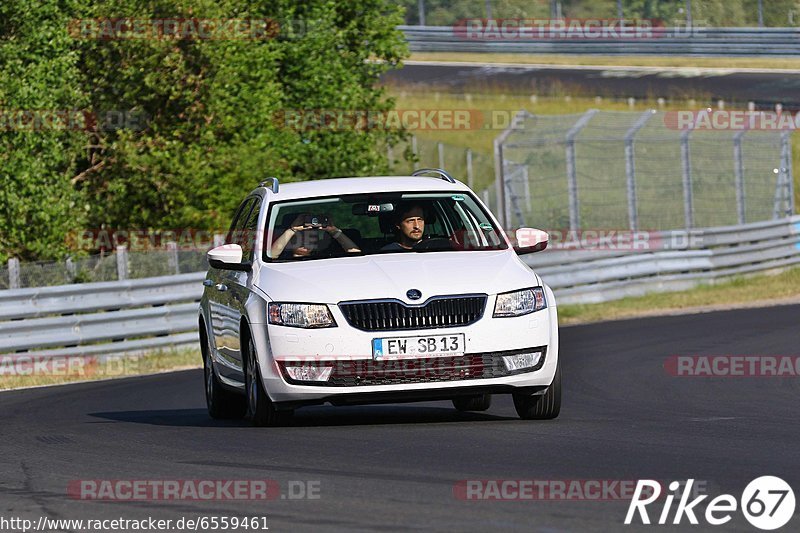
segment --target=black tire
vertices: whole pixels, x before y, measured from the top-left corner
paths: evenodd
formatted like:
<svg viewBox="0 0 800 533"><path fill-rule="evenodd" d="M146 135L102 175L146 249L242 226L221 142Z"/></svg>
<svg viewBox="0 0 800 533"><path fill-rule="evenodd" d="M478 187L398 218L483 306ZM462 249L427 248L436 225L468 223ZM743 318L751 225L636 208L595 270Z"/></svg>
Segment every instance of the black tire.
<svg viewBox="0 0 800 533"><path fill-rule="evenodd" d="M214 371L211 359L211 349L204 329L201 329L201 349L204 365L204 371L205 393L208 412L211 417L215 419L240 419L245 415L246 409L246 404L245 397L240 394L224 389Z"/></svg>
<svg viewBox="0 0 800 533"><path fill-rule="evenodd" d="M245 380L247 416L256 427L271 427L287 425L291 420L294 411L288 410L278 411L268 396L263 386L263 381L257 361L255 346L248 334L246 346L245 361Z"/></svg>
<svg viewBox="0 0 800 533"><path fill-rule="evenodd" d="M553 381L544 394L532 396L528 395L513 394L514 405L518 415L521 419L530 420L534 420L553 419L557 418L560 412L561 396L561 368L559 363Z"/></svg>
<svg viewBox="0 0 800 533"><path fill-rule="evenodd" d="M459 411L485 411L490 408L492 400L492 394L479 394L481 395L459 397L453 398L452 402L455 408Z"/></svg>

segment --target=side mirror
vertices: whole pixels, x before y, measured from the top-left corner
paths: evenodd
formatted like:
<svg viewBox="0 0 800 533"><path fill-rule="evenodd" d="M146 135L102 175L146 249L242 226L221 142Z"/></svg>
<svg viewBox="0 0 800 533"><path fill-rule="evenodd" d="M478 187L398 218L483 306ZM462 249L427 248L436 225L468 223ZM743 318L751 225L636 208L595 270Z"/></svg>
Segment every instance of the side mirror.
<svg viewBox="0 0 800 533"><path fill-rule="evenodd" d="M514 250L519 255L537 252L543 250L547 247L549 240L549 234L542 230L531 228L518 228L515 233L515 239Z"/></svg>
<svg viewBox="0 0 800 533"><path fill-rule="evenodd" d="M249 262L242 263L243 252L241 246L237 244L227 244L212 249L207 254L209 265L213 268L225 270L244 271L246 272L252 270L252 264Z"/></svg>

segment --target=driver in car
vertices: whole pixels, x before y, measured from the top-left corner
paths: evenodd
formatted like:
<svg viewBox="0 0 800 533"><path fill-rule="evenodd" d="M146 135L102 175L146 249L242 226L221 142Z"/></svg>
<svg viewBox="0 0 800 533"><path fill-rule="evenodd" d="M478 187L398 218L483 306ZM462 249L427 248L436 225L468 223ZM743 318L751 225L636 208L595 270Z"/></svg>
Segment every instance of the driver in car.
<svg viewBox="0 0 800 533"><path fill-rule="evenodd" d="M425 225L425 220L424 209L419 204L413 204L403 207L398 210L398 215L395 220L395 225L397 236L397 241L388 244L381 248L381 251L405 251L412 250L414 246L418 244L422 241Z"/></svg>

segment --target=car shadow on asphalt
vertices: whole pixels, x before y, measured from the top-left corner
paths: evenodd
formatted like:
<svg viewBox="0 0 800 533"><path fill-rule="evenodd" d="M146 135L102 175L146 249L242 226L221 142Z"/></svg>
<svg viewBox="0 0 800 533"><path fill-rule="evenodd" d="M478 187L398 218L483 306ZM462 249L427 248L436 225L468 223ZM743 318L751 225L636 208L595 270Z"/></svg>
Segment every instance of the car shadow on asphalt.
<svg viewBox="0 0 800 533"><path fill-rule="evenodd" d="M492 422L516 420L516 417L495 415L490 412L460 412L445 404L441 407L428 405L422 406L410 404L389 404L385 405L351 406L336 407L328 406L315 406L298 409L286 427L353 426L407 424L428 424L470 422ZM250 425L249 420L215 420L210 417L205 409L168 409L164 410L114 411L89 413L90 416L110 421L117 422L183 427L245 427Z"/></svg>

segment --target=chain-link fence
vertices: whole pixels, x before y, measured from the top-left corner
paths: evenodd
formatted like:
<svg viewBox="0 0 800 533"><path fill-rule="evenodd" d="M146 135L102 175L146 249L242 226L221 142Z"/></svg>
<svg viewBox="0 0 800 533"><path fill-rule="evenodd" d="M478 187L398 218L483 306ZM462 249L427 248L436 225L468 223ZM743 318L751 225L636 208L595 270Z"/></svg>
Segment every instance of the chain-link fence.
<svg viewBox="0 0 800 533"><path fill-rule="evenodd" d="M130 251L121 248L118 252L83 257L56 262L21 262L12 258L8 264L0 267L0 289L40 287L93 282L113 281L171 275L203 271L209 269L205 250L182 250L176 247L145 251Z"/></svg>
<svg viewBox="0 0 800 533"><path fill-rule="evenodd" d="M387 150L387 157L390 173L397 175L407 175L419 168L441 168L445 169L456 178L466 183L472 188L479 191L483 190L494 181L494 164L493 157L489 154L468 148L430 139L420 138L413 134L407 143L398 144ZM403 159L403 155L407 150L410 160Z"/></svg>
<svg viewBox="0 0 800 533"><path fill-rule="evenodd" d="M703 129L698 127L699 113L691 113L692 120L682 126L675 112L605 112L592 110L580 115L534 115L523 113L517 125L498 138L497 156L502 162L502 189L498 184L495 195L500 201L489 204L504 220L507 227L531 226L544 228L661 230L710 227L741 224L789 216L794 212L791 160L790 131L773 129Z"/></svg>

